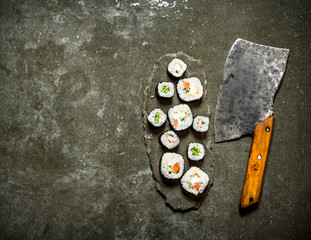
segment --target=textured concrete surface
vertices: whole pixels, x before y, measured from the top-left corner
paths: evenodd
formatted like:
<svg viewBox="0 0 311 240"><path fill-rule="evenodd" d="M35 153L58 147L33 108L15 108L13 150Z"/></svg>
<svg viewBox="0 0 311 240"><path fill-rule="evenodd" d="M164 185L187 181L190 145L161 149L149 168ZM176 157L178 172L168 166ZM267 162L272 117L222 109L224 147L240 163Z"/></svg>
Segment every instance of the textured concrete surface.
<svg viewBox="0 0 311 240"><path fill-rule="evenodd" d="M310 101L311 55L311 1L197 1L191 0L169 1L154 0L68 1L59 0L43 1L0 1L0 54L1 103L0 128L1 133L0 204L0 239L235 239L311 239L311 175ZM155 189L144 144L142 120L143 93L154 63L161 55L182 51L204 63L210 93L208 97L212 116L215 109L219 86L226 56L232 44L239 37L258 43L290 49L288 68L274 103L276 118L260 204L257 209L244 215L240 214L238 208L252 137L245 137L239 140L215 145L213 156L216 160L214 166L214 186L198 211L175 212L165 204L164 199Z"/></svg>

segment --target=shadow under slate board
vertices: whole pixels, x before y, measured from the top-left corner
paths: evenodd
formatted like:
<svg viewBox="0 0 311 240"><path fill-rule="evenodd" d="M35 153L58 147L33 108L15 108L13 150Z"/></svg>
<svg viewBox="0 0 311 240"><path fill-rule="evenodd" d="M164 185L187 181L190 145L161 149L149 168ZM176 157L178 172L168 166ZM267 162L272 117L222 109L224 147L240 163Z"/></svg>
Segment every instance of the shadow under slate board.
<svg viewBox="0 0 311 240"><path fill-rule="evenodd" d="M213 148L212 132L209 125L209 130L205 133L195 132L191 127L180 132L176 130L176 133L180 139L180 143L176 149L170 150L164 148L159 141L161 134L168 130L173 130L168 121L160 128L155 128L148 123L147 116L154 108L160 108L167 114L169 109L179 104L187 104L191 109L193 116L201 115L208 116L211 120L210 109L207 102L207 82L203 67L200 61L189 56L181 52L174 54L167 54L163 56L155 63L154 68L150 76L148 85L145 91L144 97L143 122L145 133L145 144L147 148L147 152L155 182L156 189L164 196L167 204L175 210L181 210L198 209L213 183L212 170L210 166L212 164L210 156ZM160 172L160 165L161 157L166 152L175 152L182 155L185 161L184 173L192 166L196 166L200 168L209 175L210 180L207 188L202 197L197 199L191 198L185 194L179 181L175 184L168 184ZM187 78L196 77L200 79L204 89L203 98L197 102L186 103L179 99L176 88L179 79ZM190 142L197 142L203 144L205 151L205 155L204 159L197 162L189 160L187 156L187 148ZM170 76L167 71L168 65L175 58L182 59L187 65L187 69L181 78L177 79ZM173 82L175 89L175 93L172 99L166 100L157 97L156 92L157 83L164 82Z"/></svg>

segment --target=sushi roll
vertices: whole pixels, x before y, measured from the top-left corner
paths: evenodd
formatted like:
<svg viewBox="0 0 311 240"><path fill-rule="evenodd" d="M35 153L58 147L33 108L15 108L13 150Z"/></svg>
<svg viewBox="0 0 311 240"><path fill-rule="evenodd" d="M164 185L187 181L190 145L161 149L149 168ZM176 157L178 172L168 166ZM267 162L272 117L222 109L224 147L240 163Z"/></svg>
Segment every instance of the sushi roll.
<svg viewBox="0 0 311 240"><path fill-rule="evenodd" d="M192 78L188 78L180 80L179 81L177 85L177 89L178 95L180 99L186 102L190 102L199 100L202 98L203 94L203 86L201 82L198 78L194 77L190 77Z"/></svg>
<svg viewBox="0 0 311 240"><path fill-rule="evenodd" d="M156 89L156 93L159 97L166 98L172 98L174 94L174 84L170 82L162 82L158 84Z"/></svg>
<svg viewBox="0 0 311 240"><path fill-rule="evenodd" d="M193 121L193 116L191 110L189 106L185 104L181 104L174 106L175 107L169 109L168 113L168 117L171 125L176 131L184 130L191 126L191 125Z"/></svg>
<svg viewBox="0 0 311 240"><path fill-rule="evenodd" d="M174 180L178 179L182 176L184 169L184 160L182 156L182 155L175 153L164 153L162 156L161 160L161 164L160 169L161 167L161 173L166 179L170 180Z"/></svg>
<svg viewBox="0 0 311 240"><path fill-rule="evenodd" d="M181 60L177 58L175 58L169 63L168 67L168 71L172 76L177 78L181 77L184 73L187 67L187 65Z"/></svg>
<svg viewBox="0 0 311 240"><path fill-rule="evenodd" d="M183 189L191 196L195 197L199 197L201 196L208 185L209 181L209 177L208 174L201 170L200 168L196 167L191 167L183 176L181 179L181 184Z"/></svg>
<svg viewBox="0 0 311 240"><path fill-rule="evenodd" d="M191 143L188 145L187 154L189 159L194 161L198 161L203 159L205 154L204 146L202 144L198 143Z"/></svg>
<svg viewBox="0 0 311 240"><path fill-rule="evenodd" d="M193 129L198 132L206 132L208 129L209 122L209 118L205 116L196 116L193 121Z"/></svg>
<svg viewBox="0 0 311 240"><path fill-rule="evenodd" d="M165 132L161 135L160 140L161 144L167 148L168 149L172 149L178 146L180 142L180 140L176 133L173 131L170 130Z"/></svg>
<svg viewBox="0 0 311 240"><path fill-rule="evenodd" d="M153 125L151 126L157 127L161 127L165 122L167 118L166 114L161 110L161 109L157 108L153 110L149 113L148 117L148 121Z"/></svg>

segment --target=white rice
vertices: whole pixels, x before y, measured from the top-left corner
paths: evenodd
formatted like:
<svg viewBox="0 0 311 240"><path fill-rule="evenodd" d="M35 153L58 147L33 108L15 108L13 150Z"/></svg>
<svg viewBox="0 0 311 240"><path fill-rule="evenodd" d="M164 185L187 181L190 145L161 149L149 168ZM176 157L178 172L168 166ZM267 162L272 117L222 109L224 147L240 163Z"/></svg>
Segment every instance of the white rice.
<svg viewBox="0 0 311 240"><path fill-rule="evenodd" d="M192 78L187 78L180 80L179 81L177 85L177 91L179 96L181 100L188 102L195 101L201 99L203 95L203 86L201 82L198 78L194 77L190 77Z"/></svg>
<svg viewBox="0 0 311 240"><path fill-rule="evenodd" d="M168 114L169 120L172 127L177 131L183 130L186 129L191 126L193 120L193 116L191 110L189 106L185 104L179 104L181 105L177 105L172 108L169 109Z"/></svg>
<svg viewBox="0 0 311 240"><path fill-rule="evenodd" d="M203 145L199 143L191 143L188 145L187 154L189 159L194 161L198 161L203 159L205 154L205 150Z"/></svg>
<svg viewBox="0 0 311 240"><path fill-rule="evenodd" d="M172 149L178 146L180 142L180 140L176 133L173 131L170 130L165 132L161 135L160 140L163 146L164 146L169 149Z"/></svg>
<svg viewBox="0 0 311 240"><path fill-rule="evenodd" d="M182 155L175 153L165 153L162 155L161 162L161 172L164 177L168 179L178 179L182 176L184 169L184 160L182 156ZM179 165L179 168L177 172L174 171L175 167L175 163L178 167Z"/></svg>
<svg viewBox="0 0 311 240"><path fill-rule="evenodd" d="M147 118L148 118L148 120L153 126L158 127L162 126L165 122L167 118L166 114L160 109L159 108L155 108L157 109L152 110L149 114Z"/></svg>
<svg viewBox="0 0 311 240"><path fill-rule="evenodd" d="M193 121L193 125L192 125L194 130L198 132L206 132L208 130L209 124L209 118L205 116L196 116Z"/></svg>
<svg viewBox="0 0 311 240"><path fill-rule="evenodd" d="M157 90L158 96L165 98L169 98L173 97L174 93L174 84L170 82L162 82L157 85Z"/></svg>
<svg viewBox="0 0 311 240"><path fill-rule="evenodd" d="M209 181L209 176L203 171L200 168L196 167L191 167L183 176L181 179L181 184L183 188L184 189L188 192L196 196L197 196L203 192L207 186Z"/></svg>
<svg viewBox="0 0 311 240"><path fill-rule="evenodd" d="M181 60L177 58L174 59L169 63L168 67L168 71L172 76L177 77L181 77L184 73L187 67L187 65Z"/></svg>

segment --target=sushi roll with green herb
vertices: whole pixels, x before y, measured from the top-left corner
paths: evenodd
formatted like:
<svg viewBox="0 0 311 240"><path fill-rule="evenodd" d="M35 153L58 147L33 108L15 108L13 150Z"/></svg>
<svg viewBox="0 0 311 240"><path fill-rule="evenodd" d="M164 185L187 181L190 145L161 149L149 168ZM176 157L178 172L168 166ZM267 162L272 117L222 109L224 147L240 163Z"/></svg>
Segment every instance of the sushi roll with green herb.
<svg viewBox="0 0 311 240"><path fill-rule="evenodd" d="M155 108L157 109L152 110L149 114L147 118L148 120L152 126L157 127L161 127L165 122L167 118L166 114L160 109L159 108Z"/></svg>
<svg viewBox="0 0 311 240"><path fill-rule="evenodd" d="M191 126L193 120L193 116L191 110L189 106L185 104L181 104L174 106L175 107L169 109L168 113L168 117L171 125L176 131L184 130Z"/></svg>
<svg viewBox="0 0 311 240"><path fill-rule="evenodd" d="M178 78L182 76L186 70L187 69L187 65L181 60L177 58L175 58L169 63L168 67L168 71L173 77Z"/></svg>
<svg viewBox="0 0 311 240"><path fill-rule="evenodd" d="M205 154L205 150L203 145L199 143L191 143L188 145L187 154L189 159L194 161L198 161L203 159Z"/></svg>
<svg viewBox="0 0 311 240"><path fill-rule="evenodd" d="M193 121L193 125L192 126L195 131L200 132L206 132L208 130L209 122L209 118L205 116L196 116Z"/></svg>
<svg viewBox="0 0 311 240"><path fill-rule="evenodd" d="M183 189L191 196L196 198L202 196L202 195L204 191L207 187L209 182L209 178L208 174L201 170L200 168L196 167L191 167L183 176L181 179L181 184Z"/></svg>
<svg viewBox="0 0 311 240"><path fill-rule="evenodd" d="M175 153L165 153L162 155L160 169L161 169L161 173L166 179L170 180L174 180L178 179L182 176L184 169L184 160L182 156L182 155Z"/></svg>
<svg viewBox="0 0 311 240"><path fill-rule="evenodd" d="M178 95L180 99L186 102L190 102L199 100L202 98L203 94L203 86L201 82L198 78L194 77L190 77L192 78L186 78L178 81L177 88Z"/></svg>
<svg viewBox="0 0 311 240"><path fill-rule="evenodd" d="M176 133L173 131L170 130L165 132L160 136L160 141L162 145L166 147L168 149L172 149L178 146L180 142L180 140Z"/></svg>
<svg viewBox="0 0 311 240"><path fill-rule="evenodd" d="M156 88L156 93L159 97L164 98L172 98L174 94L174 84L170 82L162 82L158 84Z"/></svg>

